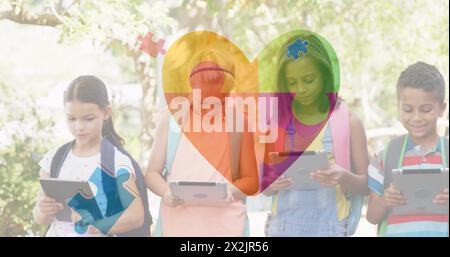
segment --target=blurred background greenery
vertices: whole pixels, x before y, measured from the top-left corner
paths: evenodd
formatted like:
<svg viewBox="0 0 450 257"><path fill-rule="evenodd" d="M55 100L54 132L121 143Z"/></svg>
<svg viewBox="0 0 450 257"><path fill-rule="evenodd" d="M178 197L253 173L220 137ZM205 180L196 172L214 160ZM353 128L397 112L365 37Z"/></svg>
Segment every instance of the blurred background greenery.
<svg viewBox="0 0 450 257"><path fill-rule="evenodd" d="M447 0L401 0L397 1L345 0L307 0L303 1L287 0L258 1L242 0L193 1L103 0L99 1L77 0L0 0L0 236L17 236L41 235L45 229L34 224L31 213L38 186L38 161L46 151L71 139L65 126L62 105L62 92L71 80L82 74L94 74L105 80L111 91L115 113L115 121L118 131L126 139L126 148L145 166L152 144L156 116L161 105L160 68L162 57L153 58L139 51L137 35L153 31L155 39L166 38L166 50L174 39L189 31L204 29L214 31L226 36L242 49L249 59L253 59L264 46L279 34L296 29L308 29L323 35L334 47L341 63L341 95L363 121L366 128L372 153L380 150L388 138L403 132L396 118L395 83L400 72L408 65L420 60L435 65L444 75L448 91L449 57L449 4ZM267 209L268 201L263 197L249 205L249 210ZM448 119L442 119L440 129L442 133L448 126ZM157 206L155 198L150 206ZM152 209L153 216L158 212Z"/></svg>

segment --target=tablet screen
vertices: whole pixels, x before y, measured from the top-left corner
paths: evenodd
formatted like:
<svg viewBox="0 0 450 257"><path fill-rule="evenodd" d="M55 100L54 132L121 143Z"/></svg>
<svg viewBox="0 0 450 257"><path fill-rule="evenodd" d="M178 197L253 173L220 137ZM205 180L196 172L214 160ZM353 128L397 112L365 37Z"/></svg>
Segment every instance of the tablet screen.
<svg viewBox="0 0 450 257"><path fill-rule="evenodd" d="M70 208L66 203L79 192L88 198L94 195L90 187L89 182L85 181L80 181L64 180L52 178L41 178L39 180L42 188L46 196L54 199L58 202L64 204L64 209L56 215L56 218L61 221L71 221L71 213Z"/></svg>
<svg viewBox="0 0 450 257"><path fill-rule="evenodd" d="M443 172L441 170L441 169L405 169L401 172L404 174L434 174Z"/></svg>
<svg viewBox="0 0 450 257"><path fill-rule="evenodd" d="M307 156L314 155L321 152L321 151L291 151L287 152L275 152L279 154L277 155L283 157L288 156Z"/></svg>
<svg viewBox="0 0 450 257"><path fill-rule="evenodd" d="M227 183L203 182L180 181L178 182L169 182L169 186L173 195L183 200L184 204L189 205L207 205L211 206L223 204L223 200L227 197Z"/></svg>

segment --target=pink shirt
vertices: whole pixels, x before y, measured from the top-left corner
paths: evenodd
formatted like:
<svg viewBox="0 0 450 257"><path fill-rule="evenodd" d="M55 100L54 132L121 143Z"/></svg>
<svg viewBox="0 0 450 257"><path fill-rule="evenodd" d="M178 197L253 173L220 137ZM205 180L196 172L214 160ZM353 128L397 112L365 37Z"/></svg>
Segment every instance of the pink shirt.
<svg viewBox="0 0 450 257"><path fill-rule="evenodd" d="M169 207L163 203L161 204L162 226L163 236L175 236L179 237L186 236L242 236L244 232L244 228L246 216L246 205L240 200L233 200L228 204L221 206L183 206ZM225 182L229 183L227 179L210 164L198 150L194 147L185 134L181 134L179 143L173 164L166 181L191 181L214 182ZM225 169L231 173L230 158L224 158L230 154L230 142L228 133L206 133L202 138L211 144L211 150L217 151L217 156L224 156L215 164L220 166L225 165Z"/></svg>

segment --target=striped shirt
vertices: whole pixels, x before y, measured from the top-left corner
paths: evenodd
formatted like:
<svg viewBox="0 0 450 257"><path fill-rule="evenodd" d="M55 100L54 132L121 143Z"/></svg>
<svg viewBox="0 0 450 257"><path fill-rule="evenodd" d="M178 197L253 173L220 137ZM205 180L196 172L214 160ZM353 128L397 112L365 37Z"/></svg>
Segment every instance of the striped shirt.
<svg viewBox="0 0 450 257"><path fill-rule="evenodd" d="M449 235L448 228L448 215L394 215L390 214L381 224L379 234L386 236L447 236ZM443 167L443 160L441 155L443 146L439 143L432 149L428 151L424 151L420 145L416 145L409 136L402 162L402 169L438 169ZM382 151L377 158L376 163L371 163L368 170L369 174L368 184L370 190L382 196L384 193L384 189L388 187L392 181L386 181L384 174L384 165L383 158L384 154Z"/></svg>

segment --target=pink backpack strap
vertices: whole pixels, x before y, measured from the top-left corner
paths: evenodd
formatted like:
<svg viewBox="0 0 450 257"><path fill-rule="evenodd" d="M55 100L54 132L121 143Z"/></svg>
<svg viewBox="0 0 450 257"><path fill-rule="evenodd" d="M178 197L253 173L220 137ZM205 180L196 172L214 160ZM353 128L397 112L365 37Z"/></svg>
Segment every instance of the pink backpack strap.
<svg viewBox="0 0 450 257"><path fill-rule="evenodd" d="M344 102L340 102L338 107L334 110L330 117L330 121L331 131L333 143L333 147L336 163L348 170L351 170L350 149L350 126L349 111L347 106Z"/></svg>
<svg viewBox="0 0 450 257"><path fill-rule="evenodd" d="M282 152L285 151L285 143L286 133L284 129L277 128L278 130L278 137L274 144L274 150L278 152Z"/></svg>

